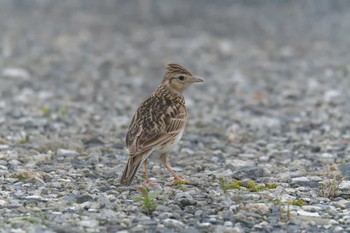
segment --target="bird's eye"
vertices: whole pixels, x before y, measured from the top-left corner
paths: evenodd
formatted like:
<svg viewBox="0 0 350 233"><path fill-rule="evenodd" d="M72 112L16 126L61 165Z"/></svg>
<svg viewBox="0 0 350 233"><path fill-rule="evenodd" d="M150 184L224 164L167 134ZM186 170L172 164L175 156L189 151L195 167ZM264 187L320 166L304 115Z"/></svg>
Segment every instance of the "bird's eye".
<svg viewBox="0 0 350 233"><path fill-rule="evenodd" d="M178 76L179 80L183 81L185 78L184 76L179 76L179 78Z"/></svg>

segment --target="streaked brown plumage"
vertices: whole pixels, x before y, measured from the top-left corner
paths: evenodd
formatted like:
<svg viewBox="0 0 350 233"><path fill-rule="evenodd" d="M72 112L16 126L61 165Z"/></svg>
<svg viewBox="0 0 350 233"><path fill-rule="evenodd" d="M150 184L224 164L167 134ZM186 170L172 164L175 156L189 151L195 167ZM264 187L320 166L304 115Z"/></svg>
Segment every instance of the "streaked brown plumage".
<svg viewBox="0 0 350 233"><path fill-rule="evenodd" d="M150 182L147 169L147 157L154 151L159 151L161 154L161 160L166 167L173 175L175 181L188 182L182 179L175 173L167 162L167 153L177 144L181 137L187 121L187 111L182 93L189 85L195 82L201 82L204 81L194 76L188 71L179 65L170 63L167 67L167 71L162 82L153 94L141 104L132 119L126 138L126 145L129 150L129 159L121 179L121 183L129 186L132 182L142 162L144 163L146 178L146 182L149 186L155 184Z"/></svg>

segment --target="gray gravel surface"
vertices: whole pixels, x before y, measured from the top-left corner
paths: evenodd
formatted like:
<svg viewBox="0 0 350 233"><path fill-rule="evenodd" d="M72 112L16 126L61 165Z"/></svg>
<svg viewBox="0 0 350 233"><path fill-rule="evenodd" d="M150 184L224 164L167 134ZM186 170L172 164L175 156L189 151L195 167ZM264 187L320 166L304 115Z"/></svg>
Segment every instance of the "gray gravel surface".
<svg viewBox="0 0 350 233"><path fill-rule="evenodd" d="M230 232L350 232L350 111L349 40L350 4L346 1L221 1L214 4L210 1L83 1L10 1L0 0L0 232ZM145 201L138 187L145 181L142 169L131 187L120 186L118 180L127 161L124 139L131 116L143 99L152 92L161 80L166 64L176 62L205 79L205 84L192 86L185 94L190 114L186 131L177 149L169 158L179 175L192 181L189 185L167 186L170 175L158 160L148 164L152 175L161 185L148 189L149 202Z"/></svg>

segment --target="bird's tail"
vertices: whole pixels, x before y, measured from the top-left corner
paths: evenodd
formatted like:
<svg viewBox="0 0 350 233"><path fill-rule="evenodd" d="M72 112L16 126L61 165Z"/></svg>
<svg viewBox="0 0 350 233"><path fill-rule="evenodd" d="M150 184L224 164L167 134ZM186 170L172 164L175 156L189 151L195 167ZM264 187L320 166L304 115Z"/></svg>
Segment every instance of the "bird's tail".
<svg viewBox="0 0 350 233"><path fill-rule="evenodd" d="M124 170L123 174L121 178L120 183L124 185L130 185L134 179L137 172L143 160L143 156L137 155L139 156L134 156L129 158L128 162Z"/></svg>

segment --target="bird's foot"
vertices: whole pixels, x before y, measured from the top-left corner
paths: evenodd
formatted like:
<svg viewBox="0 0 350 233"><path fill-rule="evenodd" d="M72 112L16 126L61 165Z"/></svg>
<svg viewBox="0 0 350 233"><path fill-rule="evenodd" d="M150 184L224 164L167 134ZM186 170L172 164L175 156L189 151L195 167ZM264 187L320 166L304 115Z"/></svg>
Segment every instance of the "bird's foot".
<svg viewBox="0 0 350 233"><path fill-rule="evenodd" d="M146 182L146 186L153 187L158 185L158 183L157 182L147 181Z"/></svg>
<svg viewBox="0 0 350 233"><path fill-rule="evenodd" d="M167 184L172 185L177 185L188 184L189 182L188 180L180 178L173 178L175 179Z"/></svg>

